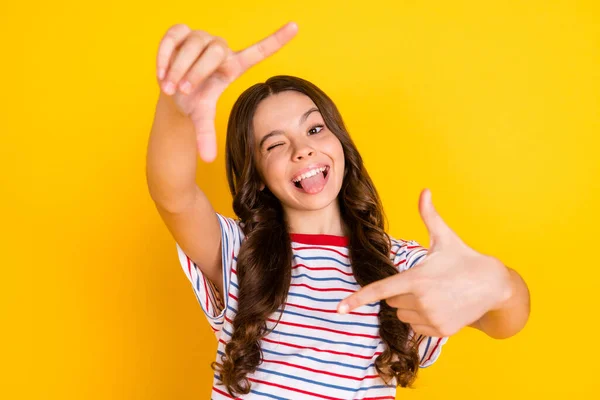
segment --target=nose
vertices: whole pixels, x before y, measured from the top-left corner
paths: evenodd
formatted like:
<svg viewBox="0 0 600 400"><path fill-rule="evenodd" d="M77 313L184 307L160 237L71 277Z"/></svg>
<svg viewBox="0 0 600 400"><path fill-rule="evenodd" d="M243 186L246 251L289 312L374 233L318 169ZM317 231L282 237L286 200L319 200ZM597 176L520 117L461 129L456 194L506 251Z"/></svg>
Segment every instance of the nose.
<svg viewBox="0 0 600 400"><path fill-rule="evenodd" d="M315 153L314 149L313 149L309 146L302 144L301 144L297 146L293 155L293 159L296 161L301 161L313 156Z"/></svg>

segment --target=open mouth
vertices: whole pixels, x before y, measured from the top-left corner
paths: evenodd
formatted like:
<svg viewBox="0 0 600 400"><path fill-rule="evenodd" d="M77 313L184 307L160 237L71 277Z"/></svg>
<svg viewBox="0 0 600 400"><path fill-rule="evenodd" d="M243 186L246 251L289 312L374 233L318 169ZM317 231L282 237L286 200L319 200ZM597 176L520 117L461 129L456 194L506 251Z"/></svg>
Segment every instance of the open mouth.
<svg viewBox="0 0 600 400"><path fill-rule="evenodd" d="M323 175L323 179L325 179L326 178L330 168L329 166L325 166L323 171L319 172L319 173ZM302 189L301 179L297 181L293 182L295 186L301 189ZM307 179L309 178L304 178Z"/></svg>
<svg viewBox="0 0 600 400"><path fill-rule="evenodd" d="M330 169L329 165L313 169L295 179L292 182L296 188L305 193L311 194L315 194L321 192L327 182Z"/></svg>

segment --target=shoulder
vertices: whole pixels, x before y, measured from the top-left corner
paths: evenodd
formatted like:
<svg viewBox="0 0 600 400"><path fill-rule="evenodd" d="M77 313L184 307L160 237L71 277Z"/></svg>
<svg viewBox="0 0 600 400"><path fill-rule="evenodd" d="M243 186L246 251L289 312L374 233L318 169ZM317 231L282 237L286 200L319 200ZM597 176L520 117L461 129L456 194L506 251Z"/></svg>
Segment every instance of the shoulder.
<svg viewBox="0 0 600 400"><path fill-rule="evenodd" d="M391 244L390 251L390 257L395 267L402 271L412 267L427 254L427 249L417 241L398 238L395 238L389 235Z"/></svg>
<svg viewBox="0 0 600 400"><path fill-rule="evenodd" d="M231 218L217 212L217 215L220 225L223 234L227 236L230 235L237 237L241 240L245 237L244 230L244 223L238 218Z"/></svg>

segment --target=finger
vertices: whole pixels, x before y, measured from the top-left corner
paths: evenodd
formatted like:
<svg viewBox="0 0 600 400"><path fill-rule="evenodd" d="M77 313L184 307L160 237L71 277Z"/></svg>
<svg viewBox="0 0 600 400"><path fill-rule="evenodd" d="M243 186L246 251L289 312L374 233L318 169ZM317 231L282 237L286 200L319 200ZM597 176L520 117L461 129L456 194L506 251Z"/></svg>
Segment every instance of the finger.
<svg viewBox="0 0 600 400"><path fill-rule="evenodd" d="M407 293L398 295L386 299L386 303L391 307L401 309L413 310L417 311L420 310L420 306L415 295L411 293Z"/></svg>
<svg viewBox="0 0 600 400"><path fill-rule="evenodd" d="M202 109L201 115L190 115L196 131L197 148L201 159L206 162L212 162L216 157L216 132L214 123L216 111L216 103L209 101L198 106Z"/></svg>
<svg viewBox="0 0 600 400"><path fill-rule="evenodd" d="M390 298L394 296L406 293L411 293L413 288L412 280L414 275L413 271L409 270L402 273L377 281L366 286L355 292L340 302L338 306L338 312L344 314L356 308L369 303Z"/></svg>
<svg viewBox="0 0 600 400"><path fill-rule="evenodd" d="M163 80L166 75L166 72L168 68L171 57L174 51L185 39L191 30L186 24L177 24L167 30L160 42L157 58L157 74L159 80Z"/></svg>
<svg viewBox="0 0 600 400"><path fill-rule="evenodd" d="M421 192L419 199L419 211L422 219L428 230L430 238L430 250L433 251L435 246L440 246L449 240L455 239L456 235L441 217L433 205L431 193L430 189L426 189Z"/></svg>
<svg viewBox="0 0 600 400"><path fill-rule="evenodd" d="M167 76L163 82L163 90L169 95L175 92L174 88L178 87L181 79L200 56L213 38L208 33L200 32L195 34L189 35L179 49L167 73ZM165 86L169 83L173 84L171 91L167 90Z"/></svg>
<svg viewBox="0 0 600 400"><path fill-rule="evenodd" d="M237 53L238 61L243 72L278 51L296 35L298 28L294 22L289 22L271 35L249 47Z"/></svg>
<svg viewBox="0 0 600 400"><path fill-rule="evenodd" d="M397 309L396 312L397 317L400 321L411 324L424 325L428 323L427 319L417 312L418 311L413 310L401 309Z"/></svg>
<svg viewBox="0 0 600 400"><path fill-rule="evenodd" d="M224 39L215 37L208 45L200 56L189 70L184 78L180 82L179 87L182 92L188 94L192 91L218 68L228 55L228 48Z"/></svg>

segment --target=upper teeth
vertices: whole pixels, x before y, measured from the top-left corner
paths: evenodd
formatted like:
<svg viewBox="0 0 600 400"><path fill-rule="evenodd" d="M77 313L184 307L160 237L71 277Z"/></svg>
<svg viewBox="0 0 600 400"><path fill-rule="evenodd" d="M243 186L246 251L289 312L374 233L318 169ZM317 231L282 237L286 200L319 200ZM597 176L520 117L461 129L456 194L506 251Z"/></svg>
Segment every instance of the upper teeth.
<svg viewBox="0 0 600 400"><path fill-rule="evenodd" d="M313 169L293 179L293 182L298 182L302 180L303 179L311 177L326 170L327 167L323 167L319 168Z"/></svg>

